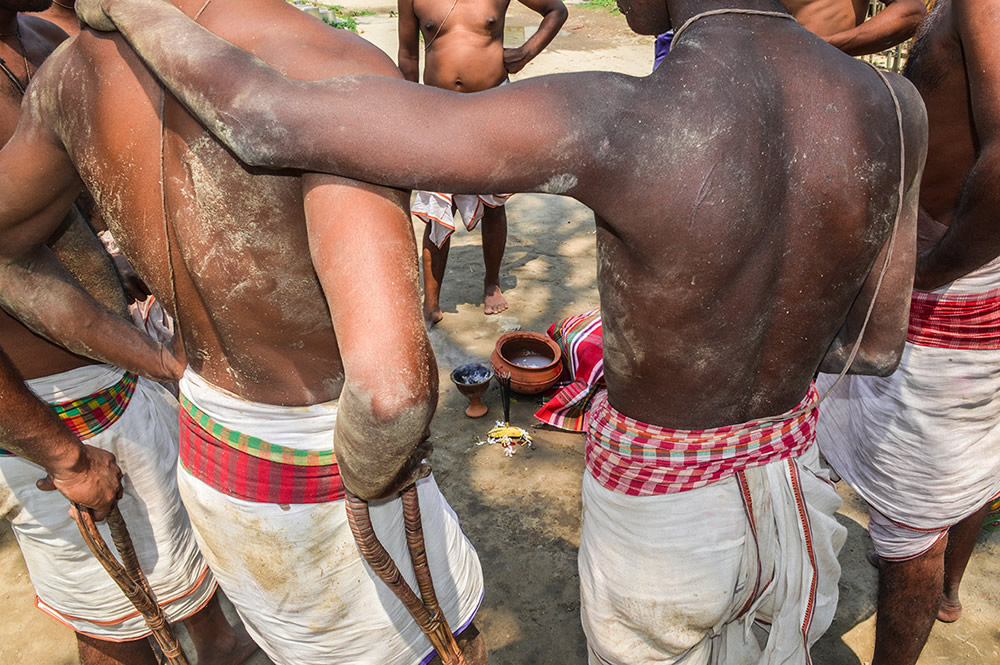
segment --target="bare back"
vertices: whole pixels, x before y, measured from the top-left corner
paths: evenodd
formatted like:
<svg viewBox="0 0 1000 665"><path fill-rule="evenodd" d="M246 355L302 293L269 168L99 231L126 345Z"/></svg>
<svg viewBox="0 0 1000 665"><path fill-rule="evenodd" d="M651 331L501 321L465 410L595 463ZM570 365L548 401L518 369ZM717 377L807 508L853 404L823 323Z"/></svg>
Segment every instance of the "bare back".
<svg viewBox="0 0 1000 665"><path fill-rule="evenodd" d="M190 366L214 384L252 400L278 404L310 404L338 397L343 383L343 367L326 302L310 258L300 173L253 170L239 162L154 81L120 36L83 31L58 57L36 97L54 96L48 107L50 118L85 184L92 192L122 250L154 293L175 311ZM399 74L383 54L352 35L334 30L285 3L262 0L213 0L199 19L202 24L297 79L356 73ZM261 21L281 23L282 29L276 38L260 39ZM199 1L176 3L191 16L205 3ZM164 122L162 172L166 187L161 191L161 106Z"/></svg>
<svg viewBox="0 0 1000 665"><path fill-rule="evenodd" d="M937 221L946 226L950 224L958 205L964 179L977 158L977 141L971 113L967 112L970 107L969 91L970 87L961 41L956 36L951 2L941 1L925 22L910 54L904 74L917 88L926 105L929 121L929 136L928 159L921 187L921 206Z"/></svg>
<svg viewBox="0 0 1000 665"><path fill-rule="evenodd" d="M74 210L48 244L55 255L88 292L105 306L119 313L124 313L124 293L110 260L99 241L80 216ZM4 311L0 310L0 343L21 375L28 380L67 371L95 362L74 354L34 333ZM48 55L66 38L66 34L56 26L35 16L20 14L18 18L21 36L11 42L27 49L26 57L32 77ZM0 75L0 143L6 142L14 134L22 97L21 89L6 75ZM24 84L23 61L17 51L2 54L12 73Z"/></svg>
<svg viewBox="0 0 1000 665"><path fill-rule="evenodd" d="M609 108L625 109L601 151L608 163L600 171L607 180L589 203L596 211L607 384L612 405L630 416L658 425L695 429L738 423L787 411L802 398L887 237L896 216L900 178L900 136L890 92L874 70L830 48L789 20L760 16L724 15L701 18L682 35L659 70L645 80L624 79L605 87ZM920 103L913 94L904 100L904 114ZM752 32L752 22L778 23Z"/></svg>

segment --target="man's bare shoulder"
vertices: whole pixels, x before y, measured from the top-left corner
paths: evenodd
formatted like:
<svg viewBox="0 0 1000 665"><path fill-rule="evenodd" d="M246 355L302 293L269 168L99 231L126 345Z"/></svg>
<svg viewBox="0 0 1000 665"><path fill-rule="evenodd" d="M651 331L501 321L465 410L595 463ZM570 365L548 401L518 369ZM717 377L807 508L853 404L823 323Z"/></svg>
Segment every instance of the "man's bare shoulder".
<svg viewBox="0 0 1000 665"><path fill-rule="evenodd" d="M285 2L276 3L271 0L214 0L200 21L203 25L228 41L254 54L289 77L305 80L316 80L338 76L357 74L370 74L400 77L399 71L391 59L376 46L349 31L335 28ZM281 26L265 35L261 34L261 25Z"/></svg>

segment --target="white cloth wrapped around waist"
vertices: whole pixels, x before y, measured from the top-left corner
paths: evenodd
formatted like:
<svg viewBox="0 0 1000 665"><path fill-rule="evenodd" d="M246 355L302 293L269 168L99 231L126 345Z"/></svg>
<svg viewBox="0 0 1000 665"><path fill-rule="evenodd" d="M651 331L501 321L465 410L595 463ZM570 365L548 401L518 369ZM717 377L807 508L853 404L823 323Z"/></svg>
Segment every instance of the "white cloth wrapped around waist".
<svg viewBox="0 0 1000 665"><path fill-rule="evenodd" d="M583 481L583 520L579 558L583 625L588 641L590 665L632 665L638 663L744 665L800 665L808 661L808 649L831 624L836 608L840 568L836 557L846 538L846 529L833 517L841 502L819 465L814 445L801 456L751 468L708 485L683 492L653 496L632 496L606 489L588 472Z"/></svg>
<svg viewBox="0 0 1000 665"><path fill-rule="evenodd" d="M87 439L87 443L113 453L124 473L124 495L118 504L132 537L138 559L170 621L184 620L203 606L215 591L215 582L197 548L177 490L177 401L159 385L140 378L122 415L105 430ZM40 467L18 457L0 457L0 513L10 521L37 594L36 605L54 618L80 632L109 641L133 640L149 634L143 619L87 548L68 512L67 500L58 492L39 492L34 483L45 474ZM91 365L47 377L30 380L26 384L44 401L55 403L81 399L111 387L122 378L124 371L104 365ZM109 546L112 539L105 523L98 526Z"/></svg>
<svg viewBox="0 0 1000 665"><path fill-rule="evenodd" d="M245 501L223 494L181 470L179 475L182 498L189 509L196 536L208 561L253 638L277 665L327 665L334 662L362 665L417 665L430 659L433 648L400 602L362 560L348 525L344 501L310 504L277 504ZM332 445L337 408L336 401L292 408L251 402L213 386L189 369L179 384L183 395L222 426L280 445L311 450L328 450ZM466 628L476 613L484 592L480 561L432 476L418 483L424 538L437 597L453 632ZM412 587L416 584L406 542L399 499L370 503L370 510L375 532Z"/></svg>
<svg viewBox="0 0 1000 665"><path fill-rule="evenodd" d="M416 191L414 201L411 207L411 213L427 223L431 224L430 239L436 246L441 247L456 230L453 207L457 209L469 231L476 227L484 215L487 207L492 208L503 206L512 194L486 194L476 195L454 194L426 191Z"/></svg>
<svg viewBox="0 0 1000 665"><path fill-rule="evenodd" d="M979 508L1000 490L1000 350L970 350L929 347L906 343L899 368L889 377L847 376L822 405L817 440L829 464L874 508L892 521L921 531L950 527ZM995 261L937 291L963 295L1000 288L1000 260ZM834 378L822 374L816 384L824 394Z"/></svg>

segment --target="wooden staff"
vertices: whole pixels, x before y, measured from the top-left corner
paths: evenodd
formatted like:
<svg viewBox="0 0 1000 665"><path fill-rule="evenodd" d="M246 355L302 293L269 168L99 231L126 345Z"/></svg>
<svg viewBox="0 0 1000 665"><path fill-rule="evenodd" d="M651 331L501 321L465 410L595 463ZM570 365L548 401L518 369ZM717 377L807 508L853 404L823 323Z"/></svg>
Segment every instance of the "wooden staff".
<svg viewBox="0 0 1000 665"><path fill-rule="evenodd" d="M145 620L169 665L190 665L181 648L139 565L132 541L117 505L112 508L107 517L114 544L122 559L121 564L113 555L97 528L90 509L74 504L79 514L78 527L87 546Z"/></svg>
<svg viewBox="0 0 1000 665"><path fill-rule="evenodd" d="M467 665L436 598L424 544L418 497L415 485L410 485L401 492L406 539L422 600L416 595L376 536L371 522L368 503L346 490L346 502L348 519L353 534L363 557L379 578L389 587L405 606L438 653L444 665Z"/></svg>

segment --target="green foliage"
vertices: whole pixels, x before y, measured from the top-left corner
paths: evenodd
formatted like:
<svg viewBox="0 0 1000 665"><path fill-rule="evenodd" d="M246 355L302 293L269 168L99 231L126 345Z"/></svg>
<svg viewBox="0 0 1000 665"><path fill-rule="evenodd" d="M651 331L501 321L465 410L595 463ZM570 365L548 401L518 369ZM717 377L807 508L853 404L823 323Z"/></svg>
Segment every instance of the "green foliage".
<svg viewBox="0 0 1000 665"><path fill-rule="evenodd" d="M323 20L329 25L335 28L349 30L358 34L356 18L352 16L348 16L343 18L339 17L333 18L324 18Z"/></svg>
<svg viewBox="0 0 1000 665"><path fill-rule="evenodd" d="M370 9L350 10L346 10L343 6L337 5L323 5L340 17L345 17L350 18L362 16L369 16L376 15L375 11Z"/></svg>
<svg viewBox="0 0 1000 665"><path fill-rule="evenodd" d="M616 0L588 0L576 6L588 8L601 8L609 10L612 15L619 15L621 13L617 6Z"/></svg>

